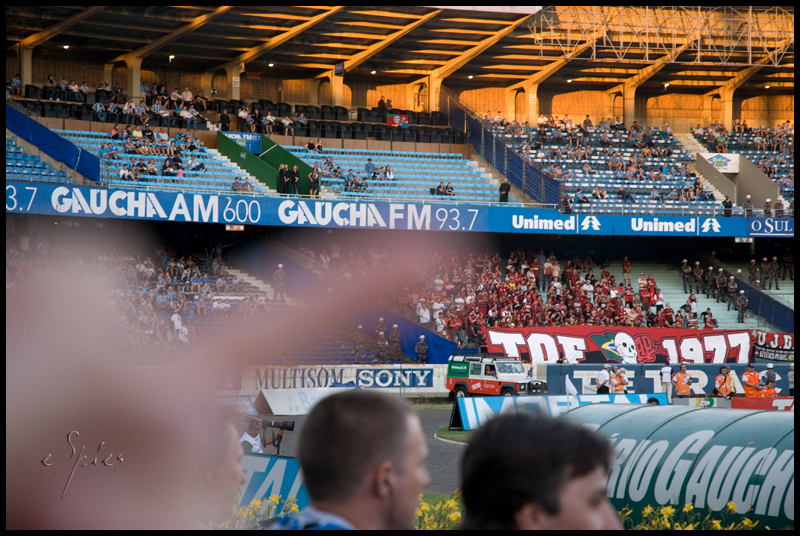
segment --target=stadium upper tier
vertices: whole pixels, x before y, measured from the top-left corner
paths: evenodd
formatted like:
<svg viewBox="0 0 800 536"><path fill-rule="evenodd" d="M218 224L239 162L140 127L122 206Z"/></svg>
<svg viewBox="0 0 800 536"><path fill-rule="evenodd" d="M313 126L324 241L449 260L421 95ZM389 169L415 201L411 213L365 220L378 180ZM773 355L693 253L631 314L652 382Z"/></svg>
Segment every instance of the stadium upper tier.
<svg viewBox="0 0 800 536"><path fill-rule="evenodd" d="M55 170L51 168L49 162L42 162L38 155L27 154L22 147L17 145L16 140L10 139L6 139L6 178L11 180L61 182L71 184L73 180L66 175L64 170Z"/></svg>
<svg viewBox="0 0 800 536"><path fill-rule="evenodd" d="M753 129L745 133L719 133L710 128L693 129L692 134L697 141L707 147L709 152L717 152L717 144L724 140L725 148L729 153L741 154L749 160L777 184L783 197L789 201L794 200L794 130L768 129ZM718 141L721 135L723 140Z"/></svg>
<svg viewBox="0 0 800 536"><path fill-rule="evenodd" d="M643 128L637 131L616 130L612 128L588 127L555 128L548 126L531 129L515 124L492 128L493 134L537 168L561 182L562 197L569 194L574 202L572 212L608 214L631 213L661 215L673 214L694 215L722 212L722 199L716 199L710 188L695 181L695 175L687 165L695 159L669 131L657 128ZM734 207L733 215L743 215L741 207Z"/></svg>
<svg viewBox="0 0 800 536"><path fill-rule="evenodd" d="M338 197L354 197L363 198L388 197L412 201L461 202L489 203L498 200L498 185L491 179L491 175L483 172L477 168L475 163L455 153L420 153L376 151L349 149L326 149L324 154L308 151L305 147L287 146L287 150L313 167L315 163L322 164L322 160L331 156L335 167L341 168L343 174L360 172L363 178L367 178L368 192L348 192L346 179L333 176L322 177L322 184L328 186L331 193ZM388 166L393 170L394 180L371 180L365 168L369 158L377 168ZM441 182L452 184L454 195L432 196L431 191L436 189Z"/></svg>

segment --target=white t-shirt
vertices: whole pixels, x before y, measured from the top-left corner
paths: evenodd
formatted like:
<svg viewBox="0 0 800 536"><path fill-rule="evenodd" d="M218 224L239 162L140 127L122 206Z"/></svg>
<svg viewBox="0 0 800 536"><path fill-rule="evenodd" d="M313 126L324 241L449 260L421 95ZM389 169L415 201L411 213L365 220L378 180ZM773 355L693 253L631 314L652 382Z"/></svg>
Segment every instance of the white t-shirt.
<svg viewBox="0 0 800 536"><path fill-rule="evenodd" d="M264 453L263 449L261 445L260 438L256 437L255 438L251 436L245 431L243 435L240 439L240 443L247 442L252 446L251 452L259 454L263 454Z"/></svg>
<svg viewBox="0 0 800 536"><path fill-rule="evenodd" d="M179 329L178 336L179 340L182 342L187 343L189 342L188 335L188 330L189 329L184 326L183 326Z"/></svg>
<svg viewBox="0 0 800 536"><path fill-rule="evenodd" d="M178 313L174 313L171 318L172 323L173 321L174 329L179 330L182 328L181 316Z"/></svg>
<svg viewBox="0 0 800 536"><path fill-rule="evenodd" d="M605 369L601 369L598 373L596 378L596 382L598 387L604 386L608 387L610 379L610 373Z"/></svg>
<svg viewBox="0 0 800 536"><path fill-rule="evenodd" d="M667 366L664 366L660 371L661 379L662 383L671 383L672 379L672 372L671 367Z"/></svg>

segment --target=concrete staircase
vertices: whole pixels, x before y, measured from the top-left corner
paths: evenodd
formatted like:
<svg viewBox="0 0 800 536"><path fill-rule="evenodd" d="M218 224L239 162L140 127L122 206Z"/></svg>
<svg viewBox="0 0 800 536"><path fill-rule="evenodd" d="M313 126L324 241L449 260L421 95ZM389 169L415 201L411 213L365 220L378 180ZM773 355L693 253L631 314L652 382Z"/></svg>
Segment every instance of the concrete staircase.
<svg viewBox="0 0 800 536"><path fill-rule="evenodd" d="M690 294L683 292L683 283L681 273L676 269L670 269L667 265L652 263L641 263L632 258L632 286L637 289L637 282L641 271L647 277L652 274L665 299L665 304L669 303L674 310L685 304ZM716 298L706 298L705 294L696 294L698 301L698 316L708 308L710 308L714 318L718 321L718 329L760 329L770 331L778 331L775 327L767 323L759 317L754 317L750 311L746 315L745 322L740 324L737 320L738 312L732 309L728 312L726 303L717 303ZM618 282L622 282L622 270L620 262L614 262L609 268L609 272L616 277ZM703 266L704 272L708 266ZM694 261L690 259L692 266ZM697 320L702 321L701 316Z"/></svg>
<svg viewBox="0 0 800 536"><path fill-rule="evenodd" d="M470 162L467 164L474 167L483 174L483 177L495 187L497 188L497 199L499 199L499 188L505 178L492 167L489 163L478 156L474 154L470 156ZM532 199L511 183L511 190L509 193L509 202L526 203L536 203Z"/></svg>
<svg viewBox="0 0 800 536"><path fill-rule="evenodd" d="M213 155L215 159L232 168L236 174L240 176L242 179L246 177L250 179L251 184L255 187L264 187L267 191L267 195L277 194L277 190L268 188L265 184L261 183L255 176L250 175L243 169L233 162L228 158L220 153L217 149L208 148L207 152Z"/></svg>
<svg viewBox="0 0 800 536"><path fill-rule="evenodd" d="M779 280L780 290L776 289L773 283L773 289L768 291L766 287L762 289L764 293L772 297L776 300L786 305L792 309L794 309L794 281L787 278L786 280ZM726 263L726 267L730 270L734 271L738 269L741 270L744 275L745 279L747 279L747 270L749 266L749 263ZM758 257L757 262L760 266L761 261ZM765 284L762 280L762 286Z"/></svg>
<svg viewBox="0 0 800 536"><path fill-rule="evenodd" d="M225 270L235 277L240 278L247 283L257 288L266 294L270 300L274 300L275 296L275 292L272 284L266 282L256 277L245 271L228 266L225 266ZM287 296L286 300L286 304L292 306L297 306L297 301Z"/></svg>
<svg viewBox="0 0 800 536"><path fill-rule="evenodd" d="M707 152L706 148L701 144L689 133L682 133L675 136L675 137L680 140L686 150L691 154ZM692 172L694 172L700 180L702 184L713 192L716 199L720 200L724 200L724 195L706 179L703 175L698 172L695 160L688 162L688 166Z"/></svg>

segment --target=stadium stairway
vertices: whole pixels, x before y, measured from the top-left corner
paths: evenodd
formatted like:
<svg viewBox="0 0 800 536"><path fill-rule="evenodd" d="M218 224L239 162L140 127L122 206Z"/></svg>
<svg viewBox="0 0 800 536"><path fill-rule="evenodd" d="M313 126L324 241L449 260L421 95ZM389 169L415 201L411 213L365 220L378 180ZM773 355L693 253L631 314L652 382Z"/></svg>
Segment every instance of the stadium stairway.
<svg viewBox="0 0 800 536"><path fill-rule="evenodd" d="M765 288L761 291L794 310L794 281L788 278L785 280L779 279L780 290L775 289L773 284L772 291ZM734 272L737 270L741 270L747 280L747 270L750 263L726 263L724 266L730 271ZM762 287L765 281L762 281ZM757 263L760 265L760 261ZM766 286L768 287L768 282Z"/></svg>
<svg viewBox="0 0 800 536"><path fill-rule="evenodd" d="M244 282L257 288L264 293L272 302L275 298L275 289L271 284L264 281L243 270L229 266L225 266L225 270L232 275L243 280ZM297 301L291 297L287 297L285 303L291 306L297 306Z"/></svg>
<svg viewBox="0 0 800 536"><path fill-rule="evenodd" d="M643 271L646 278L652 274L664 297L665 304L669 303L674 310L685 304L690 294L683 292L683 282L681 274L677 269L671 269L667 265L654 263L644 263L632 259L632 285L636 290L639 274ZM702 323L701 313L710 308L714 318L718 323L718 329L765 329L779 331L759 317L754 317L749 311L746 315L745 322L740 324L737 317L738 312L732 309L727 311L727 303L717 303L716 298L706 298L705 294L695 294L698 299L698 321ZM617 281L621 283L622 271L621 264L615 261L609 268L609 272L616 277ZM704 266L704 270L708 267Z"/></svg>

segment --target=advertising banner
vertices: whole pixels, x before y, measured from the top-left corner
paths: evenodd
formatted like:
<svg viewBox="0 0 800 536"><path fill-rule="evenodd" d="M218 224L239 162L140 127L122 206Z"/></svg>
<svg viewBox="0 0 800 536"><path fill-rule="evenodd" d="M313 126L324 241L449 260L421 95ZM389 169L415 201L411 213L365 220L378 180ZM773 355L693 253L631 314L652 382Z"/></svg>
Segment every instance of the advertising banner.
<svg viewBox="0 0 800 536"><path fill-rule="evenodd" d="M732 408L745 409L769 410L788 411L794 411L793 397L759 398L737 398L731 398Z"/></svg>
<svg viewBox="0 0 800 536"><path fill-rule="evenodd" d="M398 126L402 124L403 118L408 124L409 118L407 114L396 114L392 115L388 113L386 117L386 122L387 126Z"/></svg>
<svg viewBox="0 0 800 536"><path fill-rule="evenodd" d="M540 234L624 236L710 236L731 237L754 236L793 236L793 220L786 218L720 218L700 216L686 217L655 217L561 214L555 209L536 209L508 206L419 204L413 203L383 203L336 201L315 201L256 195L213 195L188 192L166 192L155 189L131 190L8 181L6 185L6 213L53 215L246 225L334 228L359 228Z"/></svg>
<svg viewBox="0 0 800 536"><path fill-rule="evenodd" d="M268 456L249 453L245 453L238 464L245 477L245 481L240 488L241 496L239 507L247 506L255 499L267 501L273 495L280 496L284 501L295 496L300 511L309 505L308 493L305 488L302 474L298 460L294 458L278 456Z"/></svg>
<svg viewBox="0 0 800 536"><path fill-rule="evenodd" d="M739 154L729 153L701 153L701 156L714 166L719 173L725 173L738 174L740 169Z"/></svg>
<svg viewBox="0 0 800 536"><path fill-rule="evenodd" d="M607 485L607 494L615 508L631 507L634 523L639 521L646 505L656 510L668 505L678 510L690 503L703 519L706 509L722 510L732 501L738 513L746 513L759 521L759 528L784 529L794 527L794 415L788 412L740 410L713 410L680 406L667 406L596 404L575 408L560 418L577 421L608 437L614 450ZM737 520L737 516L730 515L726 523Z"/></svg>
<svg viewBox="0 0 800 536"><path fill-rule="evenodd" d="M711 398L686 398L673 395L672 401L672 405L679 405L700 408L716 408L729 409L732 407L731 403L731 399L715 397Z"/></svg>
<svg viewBox="0 0 800 536"><path fill-rule="evenodd" d="M353 389L349 387L331 387L329 388L294 389L263 389L256 398L255 407L260 414L270 413L274 415L306 415L322 399L335 393Z"/></svg>
<svg viewBox="0 0 800 536"><path fill-rule="evenodd" d="M464 430L473 430L484 424L490 419L500 414L515 413L524 413L536 415L542 412L549 416L556 417L576 407L591 404L645 404L649 398L656 398L662 406L668 404L667 395L663 393L634 395L593 395L551 396L499 397L483 397L457 398L457 404Z"/></svg>
<svg viewBox="0 0 800 536"><path fill-rule="evenodd" d="M748 330L696 330L591 326L571 326L548 328L488 328L489 352L503 353L507 356L529 360L534 364L543 363L548 364L557 362L559 355L563 355L570 364L596 363L629 364L663 363L747 363L750 352L750 335Z"/></svg>
<svg viewBox="0 0 800 536"><path fill-rule="evenodd" d="M282 408L287 409L289 395L280 395L275 399L268 397L271 391L281 391L292 394L291 407L303 406L304 399L307 404L319 389L326 390L344 385L373 389L378 389L408 397L440 397L447 396L449 392L445 386L447 365L336 365L334 366L260 366L246 367L241 371L239 382L230 382L230 387L222 390L220 394L231 396L251 396L257 398L256 409L261 410L260 404L264 403L272 406L273 400ZM300 398L300 392L304 393L305 399Z"/></svg>
<svg viewBox="0 0 800 536"><path fill-rule="evenodd" d="M252 133L230 132L226 131L221 133L229 138L248 151L257 155L261 153L261 135L256 133Z"/></svg>
<svg viewBox="0 0 800 536"><path fill-rule="evenodd" d="M566 379L569 379L580 394L594 394L596 390L596 378L601 366L597 365L548 365L544 367L548 386L548 394L554 395L567 394L564 388ZM663 364L624 365L629 383L627 393L641 393L661 392L660 370ZM712 395L715 381L721 367L719 364L687 364L687 371L691 376L690 390L693 395ZM773 369L776 373L776 392L781 393L788 393L789 387L788 376L789 364L776 364ZM733 383L734 393L745 393L740 379L746 370L746 365L742 364L725 365L731 369L730 375ZM756 369L763 378L766 370L764 365L757 364ZM676 365L671 365L673 372L677 372L680 368Z"/></svg>
<svg viewBox="0 0 800 536"><path fill-rule="evenodd" d="M753 356L757 362L762 361L794 362L794 341L793 334L767 332L760 330L753 330Z"/></svg>

